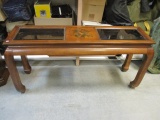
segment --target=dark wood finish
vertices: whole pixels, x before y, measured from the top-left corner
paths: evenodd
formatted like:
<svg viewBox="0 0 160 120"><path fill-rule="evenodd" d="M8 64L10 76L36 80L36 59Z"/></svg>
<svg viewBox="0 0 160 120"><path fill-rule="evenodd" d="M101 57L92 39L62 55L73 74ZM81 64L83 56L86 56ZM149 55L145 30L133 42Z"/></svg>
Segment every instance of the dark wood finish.
<svg viewBox="0 0 160 120"><path fill-rule="evenodd" d="M26 92L25 91L25 87L21 82L20 77L18 73L18 71L16 67L16 64L13 57L13 52L9 50L8 52L4 52L6 53L5 56L6 60L6 64L7 64L10 75L13 81L14 85L18 92L19 91L22 93Z"/></svg>
<svg viewBox="0 0 160 120"><path fill-rule="evenodd" d="M28 73L30 73L31 69L27 60L25 56L28 55L38 55L61 56L77 56L100 55L108 55L127 54L127 57L122 67L122 71L125 71L129 69L129 65L133 54L143 54L146 56L143 63L140 67L134 81L131 82L129 86L133 88L137 87L141 82L153 57L154 51L152 47L150 46L155 43L154 42L142 29L134 27L128 27L124 26L120 27L113 26L109 27L98 27L76 26L24 26L18 26L13 29L13 30L9 35L7 39L5 40L4 45L7 45L8 47L5 52L5 59L12 79L15 86L17 90L23 93L25 92L25 87L21 82L13 57L14 55L18 55L22 56L23 65L25 70ZM14 39L18 32L18 31L23 28L42 29L60 28L64 28L65 30L65 40L14 40ZM107 29L127 29L131 30L134 29L138 31L145 39L146 40L136 40L138 39L132 40L100 40L99 33L95 30L100 28Z"/></svg>
<svg viewBox="0 0 160 120"><path fill-rule="evenodd" d="M148 48L147 54L143 55L146 57L144 57L144 61L140 67L140 68L137 74L135 79L131 82L130 81L130 85L128 85L132 88L134 88L138 86L141 82L145 74L148 67L149 66L152 59L154 55L154 51L153 48Z"/></svg>
<svg viewBox="0 0 160 120"><path fill-rule="evenodd" d="M24 71L26 74L30 74L31 72L31 66L30 66L26 56L22 55L21 57L22 63L24 70Z"/></svg>
<svg viewBox="0 0 160 120"><path fill-rule="evenodd" d="M122 66L122 71L125 72L129 69L129 65L130 65L133 54L127 54L126 60L125 61L123 65Z"/></svg>
<svg viewBox="0 0 160 120"><path fill-rule="evenodd" d="M2 59L1 57L1 53L0 55L0 86L2 86L6 84L8 79L9 75L8 69L6 68L5 63Z"/></svg>

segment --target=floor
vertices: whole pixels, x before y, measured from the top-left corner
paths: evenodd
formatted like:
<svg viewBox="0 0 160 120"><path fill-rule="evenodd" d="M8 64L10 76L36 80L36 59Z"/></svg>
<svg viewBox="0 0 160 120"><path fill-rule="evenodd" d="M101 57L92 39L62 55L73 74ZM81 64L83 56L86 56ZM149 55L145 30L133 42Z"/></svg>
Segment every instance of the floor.
<svg viewBox="0 0 160 120"><path fill-rule="evenodd" d="M0 87L0 120L160 120L160 79L159 75L154 74L154 75L147 72L140 86L135 89L128 88L128 85L134 78L139 67L143 61L137 60L132 61L130 68L127 72L121 72L120 68L124 61L115 59L111 60L84 60L80 61L80 66L75 66L75 61L71 60L34 60L30 59L30 64L32 67L32 73L28 75L24 73L20 62L17 60L16 64L17 64L20 75L22 82L27 88L26 92L22 94L16 91L14 87L10 77L6 86Z"/></svg>

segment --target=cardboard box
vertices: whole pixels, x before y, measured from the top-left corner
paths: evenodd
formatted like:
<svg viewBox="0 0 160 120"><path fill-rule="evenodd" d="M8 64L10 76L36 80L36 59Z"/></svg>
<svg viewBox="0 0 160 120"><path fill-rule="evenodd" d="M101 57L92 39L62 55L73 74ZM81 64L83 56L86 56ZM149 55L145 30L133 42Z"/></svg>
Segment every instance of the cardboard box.
<svg viewBox="0 0 160 120"><path fill-rule="evenodd" d="M74 13L72 9L71 10L70 6L66 5L61 5L57 6L53 6L51 7L52 11L54 14L52 14L51 18L41 17L36 17L35 15L34 20L34 24L37 25L73 25L74 23Z"/></svg>
<svg viewBox="0 0 160 120"><path fill-rule="evenodd" d="M36 17L42 17L51 18L51 6L50 8L51 1L46 0L48 1L46 1L42 0L44 1L41 0L37 0L39 1L35 2L34 6L35 12Z"/></svg>
<svg viewBox="0 0 160 120"><path fill-rule="evenodd" d="M101 22L104 10L106 0L83 0L83 3L82 8L83 6L82 15L82 20L90 21Z"/></svg>
<svg viewBox="0 0 160 120"><path fill-rule="evenodd" d="M35 25L73 25L72 22L72 18L42 18L34 17L34 21Z"/></svg>
<svg viewBox="0 0 160 120"><path fill-rule="evenodd" d="M106 0L83 0L84 5L85 4L96 5L100 5L104 6L106 2Z"/></svg>
<svg viewBox="0 0 160 120"><path fill-rule="evenodd" d="M42 18L34 17L34 21L35 25L73 25L74 19L73 18L75 17L69 18Z"/></svg>

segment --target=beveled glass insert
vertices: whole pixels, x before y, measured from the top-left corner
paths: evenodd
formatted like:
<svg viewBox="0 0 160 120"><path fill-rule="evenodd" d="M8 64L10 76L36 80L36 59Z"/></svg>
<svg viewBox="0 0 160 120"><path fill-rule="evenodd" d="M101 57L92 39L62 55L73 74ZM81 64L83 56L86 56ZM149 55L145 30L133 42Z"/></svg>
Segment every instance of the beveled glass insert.
<svg viewBox="0 0 160 120"><path fill-rule="evenodd" d="M101 40L145 40L145 39L136 29L132 30L120 29L97 29L99 35Z"/></svg>
<svg viewBox="0 0 160 120"><path fill-rule="evenodd" d="M14 39L15 40L64 40L64 30L63 28L59 28L45 29L41 28L43 29L39 29L35 28L37 29L29 28L31 29L20 29L18 33Z"/></svg>

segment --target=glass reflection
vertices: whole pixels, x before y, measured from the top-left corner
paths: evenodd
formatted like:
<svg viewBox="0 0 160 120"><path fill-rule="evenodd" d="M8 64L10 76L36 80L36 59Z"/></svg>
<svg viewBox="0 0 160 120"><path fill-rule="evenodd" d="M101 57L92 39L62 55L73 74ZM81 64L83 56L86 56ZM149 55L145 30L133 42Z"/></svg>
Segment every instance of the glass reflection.
<svg viewBox="0 0 160 120"><path fill-rule="evenodd" d="M118 29L97 29L99 35L102 41L103 40L144 40L145 38L136 30L132 30Z"/></svg>
<svg viewBox="0 0 160 120"><path fill-rule="evenodd" d="M64 29L60 28L56 28L52 29L20 29L18 33L14 39L15 40L64 40Z"/></svg>

